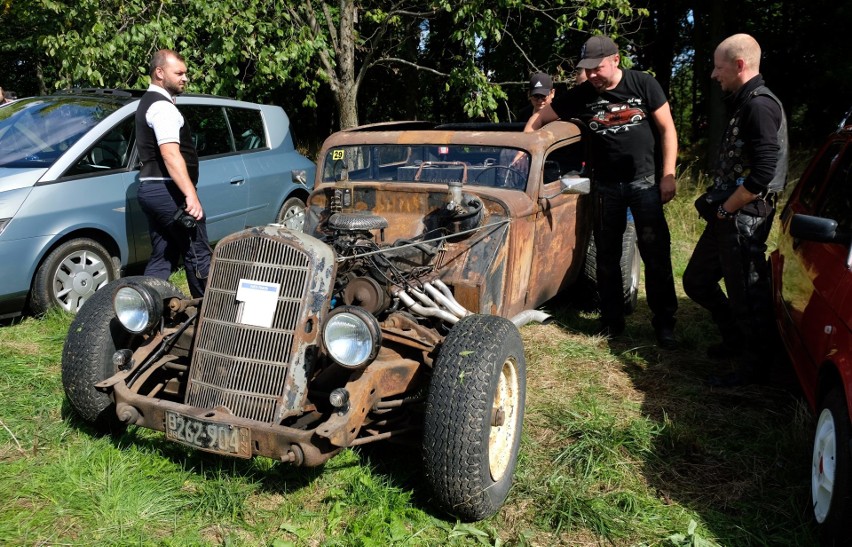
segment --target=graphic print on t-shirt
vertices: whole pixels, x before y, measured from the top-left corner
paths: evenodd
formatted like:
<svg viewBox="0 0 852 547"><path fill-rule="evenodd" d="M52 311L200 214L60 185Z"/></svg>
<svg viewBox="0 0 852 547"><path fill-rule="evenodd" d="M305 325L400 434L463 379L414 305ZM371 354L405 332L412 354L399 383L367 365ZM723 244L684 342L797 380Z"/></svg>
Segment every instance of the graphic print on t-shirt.
<svg viewBox="0 0 852 547"><path fill-rule="evenodd" d="M637 124L646 117L645 112L639 107L641 104L641 99L629 99L628 101L617 103L599 102L589 106L595 113L589 121L588 125L590 129L599 133L605 133L609 132L614 133L621 131L628 131L630 126Z"/></svg>

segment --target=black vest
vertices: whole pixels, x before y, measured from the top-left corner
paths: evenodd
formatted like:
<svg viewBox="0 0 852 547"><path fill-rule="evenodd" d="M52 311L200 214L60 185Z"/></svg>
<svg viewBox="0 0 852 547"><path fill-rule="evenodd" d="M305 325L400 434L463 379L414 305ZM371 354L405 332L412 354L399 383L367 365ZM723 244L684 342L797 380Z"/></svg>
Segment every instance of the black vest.
<svg viewBox="0 0 852 547"><path fill-rule="evenodd" d="M143 95L137 108L135 117L136 127L136 146L142 166L140 174L140 179L153 178L170 178L169 174L159 149L154 131L147 123L146 116L148 110L155 101L165 101L170 102L168 98L156 91L148 91ZM188 121L184 118L184 123L179 132L180 144L180 152L184 159L191 181L197 185L199 170L199 162L197 152L193 143L191 131Z"/></svg>
<svg viewBox="0 0 852 547"><path fill-rule="evenodd" d="M742 128L742 115L746 105L756 96L767 96L774 100L778 105L781 111L782 121L777 133L778 151L775 174L767 186L767 193L776 193L782 191L786 183L788 167L788 145L787 122L783 107L779 99L763 84L751 91L736 109L724 134L714 177L714 189L719 192L733 192L736 188L738 179L747 175L746 170L751 166L751 160L745 150L741 136Z"/></svg>

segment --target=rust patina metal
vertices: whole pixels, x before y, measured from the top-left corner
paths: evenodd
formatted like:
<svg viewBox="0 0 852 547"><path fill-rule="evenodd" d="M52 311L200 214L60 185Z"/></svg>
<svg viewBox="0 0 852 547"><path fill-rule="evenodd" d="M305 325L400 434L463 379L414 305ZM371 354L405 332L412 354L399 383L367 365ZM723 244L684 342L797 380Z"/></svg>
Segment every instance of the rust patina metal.
<svg viewBox="0 0 852 547"><path fill-rule="evenodd" d="M565 122L554 122L535 132L450 130L436 130L426 123L413 126L410 122L376 124L339 132L327 139L319 155L320 159L327 157L333 148L374 144L395 144L474 145L517 148L528 152L531 158L529 181L524 192L502 188L465 186L465 191L481 198L486 207L486 224L499 220L508 220L508 226L492 230L473 245L469 241L449 242L440 278L453 289L456 298L469 309L476 312L510 317L525 309L534 308L555 295L576 280L591 232L591 204L580 195L560 195L558 181L543 181L543 163L547 153L555 148L579 141L582 136L577 125ZM390 241L422 234L424 218L446 199L446 184L423 182L398 183L359 181L351 183L354 191L353 209L371 212L388 219L389 226L375 237ZM328 207L326 190L335 185L319 180L309 202L309 214L318 215Z"/></svg>

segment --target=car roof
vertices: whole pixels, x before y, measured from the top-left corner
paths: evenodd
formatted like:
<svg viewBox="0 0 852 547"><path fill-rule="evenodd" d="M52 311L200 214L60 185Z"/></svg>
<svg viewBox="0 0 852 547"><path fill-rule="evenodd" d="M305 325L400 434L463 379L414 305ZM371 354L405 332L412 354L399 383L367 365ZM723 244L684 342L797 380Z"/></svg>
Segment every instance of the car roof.
<svg viewBox="0 0 852 547"><path fill-rule="evenodd" d="M82 97L91 98L95 97L106 98L113 98L117 101L125 104L141 98L146 93L147 89L121 89L99 88L71 88L54 92L51 97L61 96L72 97ZM178 97L186 99L202 98L238 102L246 102L234 98L210 94L188 93L183 93ZM260 104L258 103L246 103L249 104Z"/></svg>
<svg viewBox="0 0 852 547"><path fill-rule="evenodd" d="M367 144L460 144L513 147L533 151L545 149L552 144L566 140L579 139L582 131L577 124L565 121L555 121L544 126L539 130L527 133L523 132L524 123L484 123L476 122L439 124L423 121L399 121L367 125L340 131L330 136L325 142L323 150L333 147Z"/></svg>

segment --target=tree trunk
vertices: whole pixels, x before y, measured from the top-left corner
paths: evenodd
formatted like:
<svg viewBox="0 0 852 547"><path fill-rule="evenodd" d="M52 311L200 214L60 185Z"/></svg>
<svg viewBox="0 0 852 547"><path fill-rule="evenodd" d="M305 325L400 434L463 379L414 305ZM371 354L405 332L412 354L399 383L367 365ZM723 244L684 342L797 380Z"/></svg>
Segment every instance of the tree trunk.
<svg viewBox="0 0 852 547"><path fill-rule="evenodd" d="M355 46L357 7L354 0L342 0L340 4L340 19L338 39L339 49L337 53L337 63L336 70L338 83L335 92L335 96L338 108L341 130L358 126L357 99L358 85L356 81L355 70Z"/></svg>
<svg viewBox="0 0 852 547"><path fill-rule="evenodd" d="M352 81L352 85L347 86L343 85L340 88L335 94L339 117L340 129L345 129L355 127L359 124L358 118L357 99L357 94L358 90L356 85Z"/></svg>
<svg viewBox="0 0 852 547"><path fill-rule="evenodd" d="M708 110L708 138L706 155L707 161L707 169L713 169L724 129L728 120L721 89L716 82L712 81L709 87L707 106ZM709 19L707 27L709 31L709 51L710 67L712 72L714 52L716 47L725 37L725 23L726 7L725 2L717 0L710 2ZM709 72L702 77L709 78Z"/></svg>

